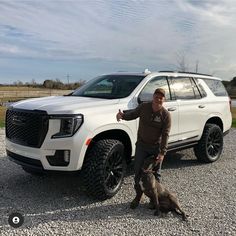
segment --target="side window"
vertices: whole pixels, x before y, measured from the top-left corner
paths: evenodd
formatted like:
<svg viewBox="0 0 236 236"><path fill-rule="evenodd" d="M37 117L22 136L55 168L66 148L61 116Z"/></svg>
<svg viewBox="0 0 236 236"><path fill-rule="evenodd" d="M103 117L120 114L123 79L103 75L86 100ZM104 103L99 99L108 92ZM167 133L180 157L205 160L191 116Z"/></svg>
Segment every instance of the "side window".
<svg viewBox="0 0 236 236"><path fill-rule="evenodd" d="M197 87L199 90L201 97L206 97L207 96L206 92L203 87L199 82L198 79L200 78L195 78L195 80L194 80L197 86Z"/></svg>
<svg viewBox="0 0 236 236"><path fill-rule="evenodd" d="M223 84L220 80L210 79L203 79L214 94L216 96L228 96L227 92Z"/></svg>
<svg viewBox="0 0 236 236"><path fill-rule="evenodd" d="M195 80L192 78L191 79L192 88L194 92L194 94L196 99L200 99L202 97L199 89L196 84Z"/></svg>
<svg viewBox="0 0 236 236"><path fill-rule="evenodd" d="M151 101L153 97L154 92L157 88L161 88L165 90L165 93L166 101L169 101L170 99L170 93L168 84L167 79L167 78L163 76L159 76L150 80L145 86L139 95L139 100L142 102Z"/></svg>
<svg viewBox="0 0 236 236"><path fill-rule="evenodd" d="M176 99L197 99L201 98L201 94L200 94L198 89L195 83L192 78L186 77L180 77L174 78L176 77L172 77L171 80L171 89L173 89L175 96Z"/></svg>

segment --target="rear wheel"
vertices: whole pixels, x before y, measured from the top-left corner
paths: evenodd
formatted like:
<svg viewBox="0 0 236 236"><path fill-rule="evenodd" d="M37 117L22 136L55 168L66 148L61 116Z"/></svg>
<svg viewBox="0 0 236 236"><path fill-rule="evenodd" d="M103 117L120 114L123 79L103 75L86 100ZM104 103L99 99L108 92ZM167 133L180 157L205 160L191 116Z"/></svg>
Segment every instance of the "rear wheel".
<svg viewBox="0 0 236 236"><path fill-rule="evenodd" d="M194 152L198 160L202 162L206 162L207 163L216 161L220 156L222 152L223 148L223 135L222 131L218 125L212 124L206 124L201 138L198 144L194 148Z"/></svg>
<svg viewBox="0 0 236 236"><path fill-rule="evenodd" d="M124 145L120 141L112 139L104 139L106 140L101 140L95 143L88 152L84 161L82 170L83 182L88 194L93 196L101 200L104 200L113 197L119 190L122 184L126 168L126 164L124 156Z"/></svg>

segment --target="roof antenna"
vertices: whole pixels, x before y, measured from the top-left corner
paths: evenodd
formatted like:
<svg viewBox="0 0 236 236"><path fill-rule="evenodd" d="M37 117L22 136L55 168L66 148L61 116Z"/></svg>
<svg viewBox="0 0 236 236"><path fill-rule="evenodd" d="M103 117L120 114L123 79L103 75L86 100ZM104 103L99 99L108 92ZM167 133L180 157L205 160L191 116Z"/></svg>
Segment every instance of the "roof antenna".
<svg viewBox="0 0 236 236"><path fill-rule="evenodd" d="M148 70L150 69L145 69L144 72L144 74L148 74L152 72Z"/></svg>

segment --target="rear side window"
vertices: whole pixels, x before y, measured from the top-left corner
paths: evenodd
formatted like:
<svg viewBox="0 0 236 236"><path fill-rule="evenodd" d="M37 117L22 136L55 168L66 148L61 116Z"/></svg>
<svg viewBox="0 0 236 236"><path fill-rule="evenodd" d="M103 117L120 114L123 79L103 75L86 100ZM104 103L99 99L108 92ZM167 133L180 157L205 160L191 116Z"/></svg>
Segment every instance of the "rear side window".
<svg viewBox="0 0 236 236"><path fill-rule="evenodd" d="M185 77L172 77L171 80L171 88L174 92L176 100L177 99L200 99L201 97L201 95L195 83L192 79L193 78Z"/></svg>
<svg viewBox="0 0 236 236"><path fill-rule="evenodd" d="M223 84L220 80L208 79L203 79L208 86L214 94L216 96L228 96L228 94Z"/></svg>
<svg viewBox="0 0 236 236"><path fill-rule="evenodd" d="M200 78L195 78L194 80L197 86L202 97L206 97L207 95L203 87L199 82L198 79Z"/></svg>

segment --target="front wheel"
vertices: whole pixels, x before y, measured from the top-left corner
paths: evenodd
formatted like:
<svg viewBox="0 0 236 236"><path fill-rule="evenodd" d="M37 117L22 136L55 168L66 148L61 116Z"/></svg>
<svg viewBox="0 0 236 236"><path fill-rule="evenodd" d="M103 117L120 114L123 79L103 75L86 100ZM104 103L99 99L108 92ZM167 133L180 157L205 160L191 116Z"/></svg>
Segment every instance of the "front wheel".
<svg viewBox="0 0 236 236"><path fill-rule="evenodd" d="M201 138L199 142L194 148L194 152L196 156L199 161L208 163L216 161L220 156L222 152L223 148L223 135L222 131L218 125L212 124L206 124Z"/></svg>
<svg viewBox="0 0 236 236"><path fill-rule="evenodd" d="M120 141L112 139L106 139L104 140L100 140L95 143L88 152L85 158L83 166L82 171L83 182L88 194L93 196L101 200L104 200L113 197L119 190L122 184L125 172L126 166L124 155L124 145Z"/></svg>

